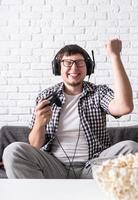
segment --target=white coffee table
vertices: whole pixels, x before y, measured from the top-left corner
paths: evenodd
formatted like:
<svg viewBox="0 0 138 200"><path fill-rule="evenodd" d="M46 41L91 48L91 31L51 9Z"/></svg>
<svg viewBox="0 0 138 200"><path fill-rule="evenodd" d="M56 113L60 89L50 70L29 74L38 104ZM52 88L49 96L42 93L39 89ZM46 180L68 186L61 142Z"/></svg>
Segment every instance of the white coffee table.
<svg viewBox="0 0 138 200"><path fill-rule="evenodd" d="M94 180L79 180L69 179L70 180L48 179L50 180L43 179L0 179L0 199L3 200L107 200L107 199L105 195L100 189L97 185Z"/></svg>

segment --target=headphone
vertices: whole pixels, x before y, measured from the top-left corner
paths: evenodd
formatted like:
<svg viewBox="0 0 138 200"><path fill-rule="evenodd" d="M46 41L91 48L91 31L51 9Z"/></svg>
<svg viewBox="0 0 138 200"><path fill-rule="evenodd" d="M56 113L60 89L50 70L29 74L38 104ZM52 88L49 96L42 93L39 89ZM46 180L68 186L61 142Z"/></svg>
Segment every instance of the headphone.
<svg viewBox="0 0 138 200"><path fill-rule="evenodd" d="M83 58L85 54L85 59L87 70L87 74L85 74L89 76L93 73L94 73L95 64L94 53L92 49L91 53L92 51L92 60L88 53L84 50L83 51ZM52 71L54 75L61 75L61 67L60 63L61 65L59 58L58 60L57 53L52 62Z"/></svg>

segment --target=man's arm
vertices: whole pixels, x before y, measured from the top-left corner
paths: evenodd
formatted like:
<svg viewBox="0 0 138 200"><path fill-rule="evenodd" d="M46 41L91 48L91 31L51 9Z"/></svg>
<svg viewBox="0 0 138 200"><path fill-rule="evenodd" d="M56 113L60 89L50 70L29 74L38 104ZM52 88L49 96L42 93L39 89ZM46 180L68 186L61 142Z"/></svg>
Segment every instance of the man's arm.
<svg viewBox="0 0 138 200"><path fill-rule="evenodd" d="M111 40L106 44L106 48L111 60L113 66L114 80L114 99L110 102L109 107L109 111L112 115L117 116L125 115L126 114L130 113L133 109L133 100L132 89L130 83L130 82L126 73L123 65L121 59L120 54L122 47L122 43L120 40L116 39L112 40Z"/></svg>
<svg viewBox="0 0 138 200"><path fill-rule="evenodd" d="M51 108L52 107L48 106L49 101L48 100L44 100L41 102L37 104L39 105L37 105L35 110L36 116L34 125L32 130L29 135L29 141L31 145L39 149L44 145L45 141L45 126L50 120L52 116L52 113Z"/></svg>

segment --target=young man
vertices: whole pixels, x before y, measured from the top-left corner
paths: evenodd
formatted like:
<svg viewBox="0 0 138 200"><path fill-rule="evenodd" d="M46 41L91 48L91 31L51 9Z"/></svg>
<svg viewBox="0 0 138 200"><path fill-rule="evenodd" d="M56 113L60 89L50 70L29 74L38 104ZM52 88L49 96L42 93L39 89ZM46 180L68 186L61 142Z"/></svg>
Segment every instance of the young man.
<svg viewBox="0 0 138 200"><path fill-rule="evenodd" d="M105 85L96 85L84 80L86 76L92 74L92 61L86 51L77 45L68 45L62 48L57 54L53 62L53 71L55 75L62 75L63 82L56 85L41 92L36 99L36 107L32 118L31 127L32 129L29 135L29 140L30 144L18 142L10 144L5 150L3 158L6 171L9 178L92 178L90 160L99 156L110 156L117 155L120 153L124 154L128 152L138 152L138 147L137 143L130 141L121 142L111 147L110 146L110 140L106 130L106 114L110 114L117 117L130 113L133 109L132 89L131 88L130 83L121 61L120 54L122 47L121 41L117 39L114 39L107 42L106 47L108 53L111 59L114 75L114 92ZM56 103L49 105L50 101L48 100L49 96L55 94L55 92L61 105L56 105Z"/></svg>

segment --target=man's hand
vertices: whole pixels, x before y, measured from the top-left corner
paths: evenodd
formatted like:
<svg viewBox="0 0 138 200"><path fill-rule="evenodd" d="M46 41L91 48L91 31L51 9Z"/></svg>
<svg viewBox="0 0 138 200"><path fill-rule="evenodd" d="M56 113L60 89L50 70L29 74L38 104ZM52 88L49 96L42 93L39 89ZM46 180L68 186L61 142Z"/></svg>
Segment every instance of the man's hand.
<svg viewBox="0 0 138 200"><path fill-rule="evenodd" d="M35 110L36 114L36 119L35 123L40 127L42 127L46 125L48 123L49 123L50 120L52 116L52 113L51 106L47 105L50 103L48 100L44 100L40 102L39 101L38 105L37 105Z"/></svg>
<svg viewBox="0 0 138 200"><path fill-rule="evenodd" d="M48 124L52 116L52 113L51 106L49 106L49 103L51 103L47 100L44 100L40 101L36 107L35 111L36 115L35 123L33 128L29 135L29 141L31 145L39 149L44 145L45 141L45 125Z"/></svg>
<svg viewBox="0 0 138 200"><path fill-rule="evenodd" d="M117 39L111 39L113 40L109 40L106 44L105 46L110 57L113 56L120 56L120 53L122 49L122 44L121 40Z"/></svg>

